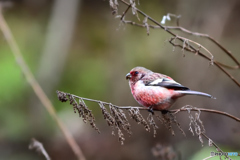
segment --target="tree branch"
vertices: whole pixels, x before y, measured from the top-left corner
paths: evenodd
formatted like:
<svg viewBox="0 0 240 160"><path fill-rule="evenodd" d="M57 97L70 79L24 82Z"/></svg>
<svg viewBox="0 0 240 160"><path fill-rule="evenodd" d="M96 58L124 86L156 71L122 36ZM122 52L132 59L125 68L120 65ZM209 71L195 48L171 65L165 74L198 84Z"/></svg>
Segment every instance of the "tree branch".
<svg viewBox="0 0 240 160"><path fill-rule="evenodd" d="M214 142L204 133L201 133L201 135L205 137L209 142L209 146L212 146L213 145L216 149L218 152L224 153L222 149ZM228 160L231 160L231 158L224 154L225 158L228 158ZM221 158L220 157L220 159L221 159Z"/></svg>
<svg viewBox="0 0 240 160"><path fill-rule="evenodd" d="M177 27L164 26L162 25L154 19L149 16L142 11L135 7L134 6L134 10L135 10L143 16L150 20L152 22L158 26L139 24L129 21L125 21L123 17L121 20L123 23L127 23L129 24L147 28L147 27L154 28L160 28L162 29L173 36L175 38L178 36L169 29L178 29L186 33L188 33L194 35L200 36L208 38L225 52L237 65L238 66L230 66L214 60L209 57L205 55L197 49L191 45L189 45L189 47L192 51L190 52L197 53L202 57L212 62L236 84L240 87L240 83L226 70L223 68L234 69L239 69L240 67L240 63L230 52L214 39L208 35L195 32L192 32L184 28L179 26ZM128 10L130 5L132 7L129 3L123 0L120 0L122 3L128 6ZM184 43L184 39L178 39L183 43ZM190 51L188 49L184 48L186 51ZM177 21L177 25L179 25L179 21ZM126 13L124 11L124 18ZM148 33L149 33L148 29L147 32ZM171 43L172 45L174 44L172 43ZM179 47L181 46L180 44Z"/></svg>
<svg viewBox="0 0 240 160"><path fill-rule="evenodd" d="M196 111L207 112L221 115L226 116L232 119L238 121L236 122L240 122L240 118L234 116L228 113L221 111L211 109L199 108L193 108L181 107L183 108L170 110L168 111L174 114L177 114L178 112L185 111L190 111L188 110Z"/></svg>
<svg viewBox="0 0 240 160"><path fill-rule="evenodd" d="M170 29L181 30L183 32L193 35L201 37L204 37L208 39L214 43L226 53L237 65L238 66L229 67L232 69L239 69L240 67L240 62L234 57L230 51L229 51L218 42L212 37L210 35L196 32L193 32L182 27L178 26L165 26L166 29Z"/></svg>

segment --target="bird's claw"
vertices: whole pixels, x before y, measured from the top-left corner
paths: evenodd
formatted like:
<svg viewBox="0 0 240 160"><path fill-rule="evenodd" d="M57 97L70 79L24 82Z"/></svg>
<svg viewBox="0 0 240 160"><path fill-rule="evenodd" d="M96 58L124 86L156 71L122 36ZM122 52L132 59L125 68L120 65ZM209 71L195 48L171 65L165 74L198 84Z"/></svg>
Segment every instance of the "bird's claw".
<svg viewBox="0 0 240 160"><path fill-rule="evenodd" d="M167 110L161 110L162 114L166 114L170 111Z"/></svg>
<svg viewBox="0 0 240 160"><path fill-rule="evenodd" d="M153 116L154 114L154 112L152 107L149 107L148 111L151 113L152 113Z"/></svg>

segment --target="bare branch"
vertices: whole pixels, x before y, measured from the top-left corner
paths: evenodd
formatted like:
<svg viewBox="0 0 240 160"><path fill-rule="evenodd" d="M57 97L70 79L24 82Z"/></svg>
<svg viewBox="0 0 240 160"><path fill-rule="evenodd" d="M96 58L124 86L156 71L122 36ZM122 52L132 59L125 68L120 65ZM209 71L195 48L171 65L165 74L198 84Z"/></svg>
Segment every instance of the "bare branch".
<svg viewBox="0 0 240 160"><path fill-rule="evenodd" d="M128 7L124 12L121 17L120 20L123 21L125 16L130 8L131 8L131 5L128 5Z"/></svg>
<svg viewBox="0 0 240 160"><path fill-rule="evenodd" d="M232 69L239 69L240 67L240 63L230 52L214 39L208 35L195 32L192 32L182 27L176 26L178 27L164 26L162 25L158 22L145 13L134 6L134 9L143 16L146 17L152 22L158 26L148 25L146 25L138 24L134 22L122 20L123 23L134 25L141 27L150 28L158 28L165 29L163 30L175 37L177 37L178 36L169 29L178 29L184 32L197 36L207 37L208 38L219 47L238 65L236 66L230 66L214 60L213 59L208 57L201 52L196 48L191 45L189 45L189 48L182 47L182 45L175 45L182 48L183 48L187 51L189 51L199 55L204 58L208 60L212 63L214 64L230 78L236 84L240 87L240 83L227 71L223 68ZM124 4L132 7L132 5L127 2L123 0L119 0ZM177 25L179 25L179 18L177 18ZM184 43L184 39L178 39L183 43ZM204 51L205 50L209 53L210 53L205 47ZM172 43L169 41L171 44L175 46L174 43ZM197 42L194 43L197 44Z"/></svg>
<svg viewBox="0 0 240 160"><path fill-rule="evenodd" d="M239 69L240 67L240 63L230 52L219 43L211 37L209 35L201 33L196 32L192 32L182 27L174 26L165 26L164 30L173 29L178 29L189 34L197 36L209 38L212 41L225 52L229 55L237 65L238 66L230 66L222 63L218 61L213 62L215 63L217 63L221 66L225 68L232 69ZM145 28L146 26L142 24L141 24L131 21L123 19L122 22L126 24L130 24L136 26ZM158 29L162 27L155 25L154 25L148 25L148 27L154 29ZM194 53L198 53L199 49L196 51L192 50L188 50L188 48L185 48L186 51L189 51ZM180 46L178 47L183 48L182 45L174 45L174 43L171 43L171 40L175 38L171 38L169 42L174 46ZM193 41L196 43L198 42ZM204 58L206 58L205 56Z"/></svg>
<svg viewBox="0 0 240 160"><path fill-rule="evenodd" d="M228 113L216 110L211 109L199 108L193 108L189 106L185 106L187 107L183 107L179 109L175 109L168 111L174 114L176 114L181 111L188 111L189 109L193 111L197 111L206 112L213 113L226 116L237 121L238 122L240 122L240 118L238 118Z"/></svg>
<svg viewBox="0 0 240 160"><path fill-rule="evenodd" d="M173 38L175 39L173 40L178 39L182 39L183 41L182 49L186 49L187 51L194 52L196 54L198 54L199 53L201 48L202 48L211 56L207 58L210 59L211 65L213 65L213 59L214 57L212 53L203 46L200 44L196 42L186 38L178 36L177 36ZM193 50L191 50L189 42L190 42L197 45L199 49L197 51ZM172 43L175 47L177 45L172 42L174 41L171 41L171 45ZM187 47L186 45L187 43Z"/></svg>
<svg viewBox="0 0 240 160"><path fill-rule="evenodd" d="M212 142L211 143L217 150L219 152L223 153L223 149L222 151L221 148L214 142L204 133L202 133L200 134L208 140ZM227 160L231 160L230 156L229 158L228 155L222 154L227 158L229 159Z"/></svg>
<svg viewBox="0 0 240 160"><path fill-rule="evenodd" d="M182 27L178 26L166 26L165 25L166 29L175 30L181 30L181 31L195 36L204 37L208 39L214 43L226 53L237 65L238 66L234 66L232 67L226 65L226 67L229 67L231 69L239 69L240 67L240 62L234 57L230 51L229 51L218 42L212 37L210 35L196 32L193 32Z"/></svg>

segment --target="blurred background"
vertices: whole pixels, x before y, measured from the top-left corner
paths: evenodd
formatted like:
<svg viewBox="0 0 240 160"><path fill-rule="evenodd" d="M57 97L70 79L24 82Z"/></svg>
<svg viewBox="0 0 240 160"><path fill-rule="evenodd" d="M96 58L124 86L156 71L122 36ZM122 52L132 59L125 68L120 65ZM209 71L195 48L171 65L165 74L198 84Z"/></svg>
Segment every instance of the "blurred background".
<svg viewBox="0 0 240 160"><path fill-rule="evenodd" d="M13 1L1 1L4 7L3 14L17 42L30 69L54 105L58 115L73 135L87 159L125 159L134 160L157 159L152 152L154 147L170 147L178 158L189 160L202 159L210 156L210 151L216 151L214 147L209 147L205 138L203 147L197 137L188 132L189 120L187 113L179 113L177 118L188 137L184 137L175 126L175 137L158 121L157 137L153 138L153 132L146 132L144 127L130 120L133 133L131 137L125 135L126 140L123 146L118 142L118 137L110 135L112 131L104 119L97 104L91 103L86 103L94 113L96 120L96 124L102 133L99 134L74 113L72 107L69 103L62 103L57 99L56 90L67 92L80 96L105 101L122 106L127 105L138 106L131 94L125 75L135 66L143 66L154 71L169 75L180 83L194 90L202 91L217 97L216 100L195 96L187 96L177 101L173 108L180 108L187 104L196 107L220 110L240 117L240 88L215 66L210 66L208 61L192 53L184 52L179 48L175 48L167 42L172 37L161 29L151 29L148 37L145 28L122 24L111 12L109 1L85 0L17 0ZM23 75L2 33L0 39L0 139L0 159L16 160L45 159L34 151L27 149L32 137L42 142L52 159L65 160L76 160L75 156L55 122L42 105ZM138 7L159 22L166 13L181 14L180 25L192 31L209 34L229 50L240 61L239 29L240 25L240 1L234 0L201 0L156 0L149 2L140 0ZM202 112L201 117L206 130L206 134L226 152L240 152L240 123L224 116ZM177 34L199 42L214 54L215 59L230 65L236 65L222 51L207 39L184 34L178 31L173 31ZM240 82L239 70L229 71ZM119 15L128 7L119 2ZM130 11L124 19L137 21ZM176 25L173 18L171 22L167 21L165 25ZM141 21L145 18L140 16Z"/></svg>

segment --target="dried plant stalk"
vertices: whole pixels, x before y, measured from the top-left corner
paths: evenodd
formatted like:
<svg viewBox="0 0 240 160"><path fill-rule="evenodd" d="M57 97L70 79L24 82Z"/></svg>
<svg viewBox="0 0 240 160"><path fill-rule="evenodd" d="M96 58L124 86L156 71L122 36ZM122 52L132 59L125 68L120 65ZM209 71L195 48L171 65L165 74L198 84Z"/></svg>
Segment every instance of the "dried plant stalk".
<svg viewBox="0 0 240 160"><path fill-rule="evenodd" d="M194 135L197 135L202 145L203 145L203 141L202 137L204 137L208 140L209 146L214 145L220 152L224 153L210 138L206 136L205 131L204 125L200 118L201 112L209 112L223 115L231 118L239 122L240 122L240 119L227 113L210 109L196 108L188 105L176 110L171 110L163 112L161 116L160 115L149 113L146 121L140 111L141 110L148 111L148 108L142 107L124 106L120 106L114 105L110 103L92 99L80 97L69 93L65 93L57 90L58 98L61 102L65 102L69 100L71 105L73 106L75 112L78 112L80 117L82 117L85 122L89 121L93 128L99 131L95 124L95 120L91 112L88 108L84 101L90 101L98 103L101 110L104 118L109 126L113 129L113 135L115 135L115 131L117 131L118 138L121 144L124 144L125 139L123 131L125 131L130 135L132 134L131 130L131 126L128 120L126 115L123 110L127 110L130 117L132 119L145 127L146 131L150 132L150 125L153 129L153 136L155 137L157 133L156 131L158 127L154 119L154 116L171 131L172 135L176 135L172 127L173 124L176 125L183 135L186 136L185 132L181 127L176 118L176 116L178 113L187 111L190 119L189 128L190 132ZM105 108L108 107L109 111ZM79 102L76 101L78 98ZM158 110L154 110L155 112Z"/></svg>

